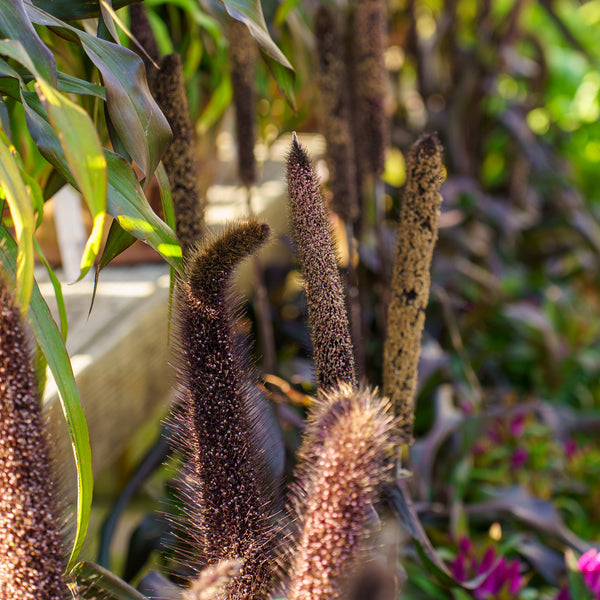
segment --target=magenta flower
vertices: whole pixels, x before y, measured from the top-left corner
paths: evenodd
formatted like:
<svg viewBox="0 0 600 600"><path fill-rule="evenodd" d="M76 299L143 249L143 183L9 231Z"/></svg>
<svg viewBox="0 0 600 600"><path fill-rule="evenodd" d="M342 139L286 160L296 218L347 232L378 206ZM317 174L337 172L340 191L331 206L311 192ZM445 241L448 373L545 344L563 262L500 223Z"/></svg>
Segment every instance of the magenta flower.
<svg viewBox="0 0 600 600"><path fill-rule="evenodd" d="M588 588L596 600L600 600L600 552L596 549L591 549L578 558L577 567L582 576L587 588ZM572 600L571 596L568 589L561 589L554 600Z"/></svg>
<svg viewBox="0 0 600 600"><path fill-rule="evenodd" d="M481 558L479 558L471 541L467 538L462 538L459 543L459 553L450 566L451 573L458 581L463 582L480 575L487 574L483 581L473 592L476 600L493 600L505 597L507 592L512 598L522 587L524 582L520 572L520 562L516 560L508 560L503 557L498 557L494 548L488 547Z"/></svg>
<svg viewBox="0 0 600 600"><path fill-rule="evenodd" d="M512 456L512 465L513 469L518 469L522 467L526 464L529 454L527 450L523 448L519 448L515 450Z"/></svg>
<svg viewBox="0 0 600 600"><path fill-rule="evenodd" d="M586 585L593 594L596 599L600 600L600 552L596 549L591 549L581 556L578 561L578 568L582 575Z"/></svg>

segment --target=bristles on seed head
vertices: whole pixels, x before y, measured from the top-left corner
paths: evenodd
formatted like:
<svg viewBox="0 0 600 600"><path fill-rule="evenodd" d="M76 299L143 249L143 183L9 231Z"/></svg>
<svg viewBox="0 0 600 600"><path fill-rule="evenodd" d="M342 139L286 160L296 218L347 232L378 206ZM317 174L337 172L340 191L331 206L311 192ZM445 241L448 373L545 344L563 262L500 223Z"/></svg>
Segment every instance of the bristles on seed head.
<svg viewBox="0 0 600 600"><path fill-rule="evenodd" d="M222 600L266 599L270 590L274 552L272 524L274 505L268 470L269 442L265 433L268 429L263 397L258 392L244 342L240 338L230 296L231 278L234 268L267 238L268 227L253 220L229 226L215 238L205 240L189 254L187 268L189 273L178 289L177 320L174 337L178 345L175 363L181 390L181 407L176 423L175 446L184 456L181 497L183 508L182 521L177 525L181 535L191 542L196 554L181 556L189 567L197 571L225 560L239 558L243 560L242 572L227 584Z"/></svg>
<svg viewBox="0 0 600 600"><path fill-rule="evenodd" d="M197 296L208 296L215 297L223 294L228 284L233 271L241 261L252 253L269 238L270 228L266 223L262 223L255 219L249 220L230 226L221 232L219 236L210 243L198 245L191 253L188 262L188 276L191 292Z"/></svg>
<svg viewBox="0 0 600 600"><path fill-rule="evenodd" d="M61 541L56 518L56 511L47 450L30 353L19 311L3 277L0 272L0 462L2 467L0 471L0 597L12 600L66 600L69 594L62 577L63 567Z"/></svg>
<svg viewBox="0 0 600 600"><path fill-rule="evenodd" d="M378 398L370 389L355 390L346 384L321 395L313 409L300 454L297 483L293 491L294 514L297 520L299 530L291 561L288 600L325 600L344 597L352 577L352 571L363 550L369 514L377 497L378 488L389 476L392 463L392 436L393 421L389 411L389 402Z"/></svg>
<svg viewBox="0 0 600 600"><path fill-rule="evenodd" d="M294 133L287 161L287 177L292 228L299 260L304 278L316 374L319 387L330 390L342 381L356 387L357 383L352 344L343 291L325 209L316 176L307 154Z"/></svg>

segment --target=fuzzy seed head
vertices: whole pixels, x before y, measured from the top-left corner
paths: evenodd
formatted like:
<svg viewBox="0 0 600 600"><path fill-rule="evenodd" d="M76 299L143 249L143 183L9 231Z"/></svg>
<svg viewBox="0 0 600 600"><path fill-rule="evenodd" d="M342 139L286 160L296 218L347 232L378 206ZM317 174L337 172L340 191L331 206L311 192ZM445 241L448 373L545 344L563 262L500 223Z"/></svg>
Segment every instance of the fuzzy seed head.
<svg viewBox="0 0 600 600"><path fill-rule="evenodd" d="M354 145L350 123L350 105L348 91L349 86L344 57L344 46L336 20L336 16L331 5L320 3L314 18L319 65L319 89L322 107L322 129L326 140L332 192L332 209L347 222L354 222L358 216L358 198L356 184Z"/></svg>
<svg viewBox="0 0 600 600"><path fill-rule="evenodd" d="M377 497L378 487L389 477L392 452L392 421L387 400L380 399L369 389L354 390L348 384L321 395L314 407L300 455L297 487L293 490L295 514L298 520L299 533L292 561L288 600L335 600L345 597L352 579L353 571L364 549L369 514Z"/></svg>
<svg viewBox="0 0 600 600"><path fill-rule="evenodd" d="M204 569L192 583L188 589L183 593L182 600L213 600L232 579L240 574L243 564L241 560L231 559L233 560L225 560L211 567Z"/></svg>
<svg viewBox="0 0 600 600"><path fill-rule="evenodd" d="M3 279L0 277L0 580L0 598L14 600L66 600L68 593L62 578L63 567L61 541L57 526L52 486L45 438L42 429L42 422L30 354L19 311Z"/></svg>
<svg viewBox="0 0 600 600"><path fill-rule="evenodd" d="M387 41L386 29L387 19L386 1L382 0L355 0L354 5L354 12L352 20L351 51L351 63L353 86L355 97L354 115L357 122L357 128L355 134L356 150L360 169L363 175L379 175L384 171L385 153L389 136L389 126L385 111L385 99L387 91L387 74L384 58Z"/></svg>
<svg viewBox="0 0 600 600"><path fill-rule="evenodd" d="M241 559L244 563L241 574L228 584L224 599L267 598L272 574L273 546L271 522L273 507L271 490L266 488L265 466L267 461L263 438L265 433L263 399L258 393L245 348L237 331L230 296L231 276L236 265L258 247L268 236L268 227L252 220L231 226L213 240L207 240L191 252L188 261L188 277L181 284L178 294L178 354L176 361L182 397L182 407L175 444L184 456L185 462L182 498L186 513L181 527L192 541L198 553L191 566L202 569L230 559Z"/></svg>
<svg viewBox="0 0 600 600"><path fill-rule="evenodd" d="M234 103L236 116L236 128L238 148L238 171L241 182L248 187L256 182L256 163L254 155L255 131L254 123L255 103L254 75L257 52L256 43L244 24L236 20L232 19L228 29L229 54Z"/></svg>
<svg viewBox="0 0 600 600"><path fill-rule="evenodd" d="M145 65L147 74L154 73L155 68L148 58L149 57L157 63L160 56L157 43L150 24L144 5L140 4L132 4L129 9L130 11L130 29L132 34L148 54L147 56L135 46L135 51L139 53L140 57Z"/></svg>
<svg viewBox="0 0 600 600"><path fill-rule="evenodd" d="M199 184L199 163L196 151L193 130L189 115L181 59L177 53L164 56L159 62L160 69L151 77L149 82L152 93L168 121L174 137L162 158L171 186L176 222L176 233L185 254L190 247L201 238L203 227L203 216L204 206Z"/></svg>
<svg viewBox="0 0 600 600"><path fill-rule="evenodd" d="M294 136L287 163L287 177L292 227L305 284L316 374L319 386L323 389L331 389L341 382L356 386L357 382L352 345L342 286L322 197L313 168L305 151Z"/></svg>
<svg viewBox="0 0 600 600"><path fill-rule="evenodd" d="M436 134L423 135L414 145L408 156L408 177L400 213L398 239L393 268L386 340L384 348L383 388L385 394L391 399L398 419L401 443L411 443L414 417L414 398L417 380L417 370L421 346L421 340L430 289L430 268L438 230L439 209L442 198L439 193L443 170L442 155L443 149Z"/></svg>

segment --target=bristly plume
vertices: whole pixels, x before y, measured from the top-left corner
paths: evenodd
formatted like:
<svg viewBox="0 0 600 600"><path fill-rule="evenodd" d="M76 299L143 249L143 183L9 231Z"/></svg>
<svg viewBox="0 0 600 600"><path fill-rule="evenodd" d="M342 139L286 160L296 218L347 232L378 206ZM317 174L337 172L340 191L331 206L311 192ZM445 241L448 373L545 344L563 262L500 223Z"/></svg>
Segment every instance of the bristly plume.
<svg viewBox="0 0 600 600"><path fill-rule="evenodd" d="M316 11L314 19L315 33L319 62L319 88L322 107L321 125L326 141L332 193L332 208L346 222L354 222L358 216L358 200L356 184L354 145L350 123L350 106L348 90L348 79L344 57L344 46L332 5L321 3Z"/></svg>
<svg viewBox="0 0 600 600"><path fill-rule="evenodd" d="M196 150L193 130L188 111L188 104L185 90L181 59L177 53L164 56L159 63L160 68L150 80L150 87L155 98L168 121L173 133L173 138L162 159L171 185L176 221L176 234L185 254L190 247L201 238L203 230L203 216L204 206L199 184L199 163Z"/></svg>
<svg viewBox="0 0 600 600"><path fill-rule="evenodd" d="M268 458L265 450L262 400L257 390L233 314L230 286L233 272L238 263L259 247L268 238L269 228L254 219L227 227L216 239L205 241L190 253L187 262L187 277L178 290L178 362L182 401L176 444L184 454L186 479L182 496L186 513L182 527L193 540L197 555L194 566L202 569L228 559L241 559L244 564L240 575L232 579L222 598L231 600L267 598L271 581L274 546L271 520L273 516L273 495L265 484Z"/></svg>
<svg viewBox="0 0 600 600"><path fill-rule="evenodd" d="M232 559L223 561L202 571L186 591L182 594L182 600L214 600L223 589L232 579L240 574L243 564L241 560Z"/></svg>
<svg viewBox="0 0 600 600"><path fill-rule="evenodd" d="M19 311L0 273L0 465L0 598L14 600L65 600L70 596L62 577L63 567L61 539L58 529L46 442L42 428L42 421L30 353Z"/></svg>
<svg viewBox="0 0 600 600"><path fill-rule="evenodd" d="M241 182L246 186L254 184L256 180L256 163L254 153L255 136L254 117L256 112L255 103L254 73L257 54L256 43L245 25L235 19L231 19L228 30L229 55L234 103L235 107L238 154L238 171Z"/></svg>
<svg viewBox="0 0 600 600"><path fill-rule="evenodd" d="M355 0L351 23L352 31L349 37L352 75L352 90L355 97L353 107L356 124L355 137L356 150L359 168L364 175L380 175L384 170L385 154L389 136L389 126L385 111L385 100L387 88L387 74L384 58L384 54L387 42L387 33L386 2L382 0Z"/></svg>
<svg viewBox="0 0 600 600"><path fill-rule="evenodd" d="M291 560L288 600L336 600L347 597L356 566L363 552L368 530L369 516L377 499L378 488L388 478L392 464L392 435L393 421L388 400L378 398L370 389L353 389L346 384L322 394L313 408L301 450L296 487L293 491L293 501L299 529L298 536Z"/></svg>
<svg viewBox="0 0 600 600"><path fill-rule="evenodd" d="M417 370L426 308L429 300L430 284L430 268L438 230L439 209L442 199L439 193L443 170L442 155L443 149L436 134L422 136L414 145L408 156L408 177L400 212L398 239L394 262L388 318L387 336L384 348L383 391L392 401L398 422L401 443L411 443L414 417L414 398L417 380Z"/></svg>
<svg viewBox="0 0 600 600"><path fill-rule="evenodd" d="M292 227L305 283L309 320L317 380L321 390L331 389L341 382L356 387L357 383L352 344L341 282L323 201L315 173L307 155L294 134L291 148L287 161L287 179L290 202Z"/></svg>

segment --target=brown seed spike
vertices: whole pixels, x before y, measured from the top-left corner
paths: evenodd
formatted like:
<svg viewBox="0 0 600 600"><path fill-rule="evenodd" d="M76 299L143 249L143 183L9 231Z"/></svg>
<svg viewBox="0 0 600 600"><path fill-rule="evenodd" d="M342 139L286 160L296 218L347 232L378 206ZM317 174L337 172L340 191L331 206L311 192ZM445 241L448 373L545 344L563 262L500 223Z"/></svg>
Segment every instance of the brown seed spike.
<svg viewBox="0 0 600 600"><path fill-rule="evenodd" d="M147 53L142 52L136 45L134 49L139 55L145 65L147 74L155 73L155 67L150 60L157 62L160 56L157 43L150 24L144 4L132 4L129 9L130 11L130 31Z"/></svg>
<svg viewBox="0 0 600 600"><path fill-rule="evenodd" d="M322 197L313 168L307 155L294 134L291 148L287 162L287 178L291 212L292 227L305 284L308 307L308 313L318 385L324 390L334 388L340 381L356 387L357 383L352 345L341 280L339 274Z"/></svg>
<svg viewBox="0 0 600 600"><path fill-rule="evenodd" d="M264 486L267 459L264 438L266 428L262 397L258 393L243 344L237 331L230 298L230 280L235 266L266 240L268 227L252 220L231 226L213 240L207 240L189 254L188 279L180 284L178 299L179 376L182 393L182 408L176 443L185 456L184 504L185 515L182 529L193 541L198 553L191 565L199 569L209 567L229 559L242 559L242 572L228 584L222 600L263 599L269 595L274 548L271 526L273 502L271 491Z"/></svg>
<svg viewBox="0 0 600 600"><path fill-rule="evenodd" d="M354 148L350 122L350 107L348 91L348 80L344 58L344 45L336 21L336 16L331 5L320 3L314 17L316 41L319 59L319 88L322 106L322 129L326 140L329 168L331 173L332 209L347 222L354 222L358 216L358 199L356 181Z"/></svg>
<svg viewBox="0 0 600 600"><path fill-rule="evenodd" d="M42 422L30 354L19 312L0 273L0 534L0 598L14 600L65 600L70 596L62 578L63 567L61 541L57 525L46 443L42 429Z"/></svg>
<svg viewBox="0 0 600 600"><path fill-rule="evenodd" d="M173 138L162 159L171 185L176 221L176 233L185 254L190 247L201 238L203 227L203 214L204 206L199 184L199 163L196 152L193 129L188 112L188 104L185 89L181 59L177 53L164 56L160 62L160 69L150 80L150 87L173 132Z"/></svg>
<svg viewBox="0 0 600 600"><path fill-rule="evenodd" d="M414 145L408 156L408 177L400 214L398 240L393 269L390 304L388 310L388 328L384 351L383 384L384 393L392 400L399 423L401 443L411 443L414 417L414 398L417 380L417 370L420 353L421 339L430 288L430 269L434 247L437 239L439 211L442 198L439 193L443 170L442 155L443 149L436 134L422 136Z"/></svg>
<svg viewBox="0 0 600 600"><path fill-rule="evenodd" d="M298 520L299 534L292 559L288 600L336 600L347 597L355 568L364 549L368 519L377 498L378 487L387 479L392 463L392 435L393 420L390 414L388 401L377 397L370 389L353 390L349 385L341 385L338 389L322 394L313 408L301 450L298 471L298 484L294 491L294 512Z"/></svg>
<svg viewBox="0 0 600 600"><path fill-rule="evenodd" d="M256 163L254 155L255 134L254 129L255 101L254 76L257 51L256 43L244 24L236 20L232 19L228 29L228 38L232 85L236 117L236 128L238 147L238 169L240 180L244 185L249 186L256 182Z"/></svg>
<svg viewBox="0 0 600 600"><path fill-rule="evenodd" d="M387 85L387 72L385 66L384 56L387 40L386 28L387 24L385 0L355 0L354 5L354 12L352 20L352 34L350 38L352 58L351 62L353 86L355 97L355 117L357 121L357 128L355 137L357 158L363 176L370 175L379 175L384 171L385 151L389 136L388 123L384 108Z"/></svg>
<svg viewBox="0 0 600 600"><path fill-rule="evenodd" d="M227 282L237 264L244 258L248 256L268 239L270 230L269 226L254 219L249 219L242 224L225 229L219 237L210 245L202 245L191 257L189 261L189 279L191 290L197 297L210 296L212 302L219 302L223 300Z"/></svg>

